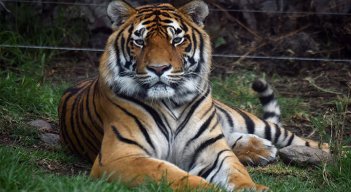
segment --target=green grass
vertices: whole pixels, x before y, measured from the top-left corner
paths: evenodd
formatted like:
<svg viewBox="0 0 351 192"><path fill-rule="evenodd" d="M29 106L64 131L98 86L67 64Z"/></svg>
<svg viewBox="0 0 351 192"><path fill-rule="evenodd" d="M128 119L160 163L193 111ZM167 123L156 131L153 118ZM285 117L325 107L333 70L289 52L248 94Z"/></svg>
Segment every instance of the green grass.
<svg viewBox="0 0 351 192"><path fill-rule="evenodd" d="M12 73L6 73L2 74L0 73L1 82L0 83L0 106L5 109L9 111L15 111L22 114L25 113L29 113L32 115L38 115L47 117L52 119L56 119L56 112L61 93L67 87L67 83L63 83L55 87L45 83L41 83L39 80L34 78L27 75L19 76Z"/></svg>
<svg viewBox="0 0 351 192"><path fill-rule="evenodd" d="M97 181L93 181L84 175L69 176L50 174L38 168L35 162L41 158L54 159L60 159L62 158L67 159L63 156L58 157L54 154L37 152L33 153L26 150L7 147L2 146L0 149L0 164L1 168L0 177L0 191L125 191L126 187L120 184L110 184L103 180Z"/></svg>
<svg viewBox="0 0 351 192"><path fill-rule="evenodd" d="M49 83L41 83L39 78L32 78L24 74L21 76L8 71L4 73L0 73L0 117L0 133L9 135L10 139L24 146L30 146L38 143L39 134L37 129L33 129L26 123L37 118L42 118L51 121L57 121L57 108L60 97L63 91L67 87L67 83L63 83L57 86L50 85Z"/></svg>

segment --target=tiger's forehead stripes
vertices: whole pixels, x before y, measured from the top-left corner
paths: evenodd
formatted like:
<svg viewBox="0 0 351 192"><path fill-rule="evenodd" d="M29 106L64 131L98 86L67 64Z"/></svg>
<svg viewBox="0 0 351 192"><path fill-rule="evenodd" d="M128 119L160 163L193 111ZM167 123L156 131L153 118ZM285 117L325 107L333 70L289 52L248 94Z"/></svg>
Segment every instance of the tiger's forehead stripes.
<svg viewBox="0 0 351 192"><path fill-rule="evenodd" d="M186 33L188 28L186 24L182 23L180 18L172 17L173 11L168 11L164 12L164 10L154 9L151 10L149 10L147 14L143 14L139 13L136 17L137 22L135 22L137 26L133 34L134 35L138 37L144 38L148 38L155 35L155 34L159 34L165 37L169 37L173 38L175 36L180 36L183 31ZM145 37L145 33L146 31L147 35ZM145 13L145 9L144 11L141 13ZM168 32L169 30L173 32Z"/></svg>
<svg viewBox="0 0 351 192"><path fill-rule="evenodd" d="M147 12L151 12L156 10L163 11L171 11L175 12L177 10L174 7L169 4L154 4L152 5L148 5L142 6L136 9L139 14L141 14Z"/></svg>
<svg viewBox="0 0 351 192"><path fill-rule="evenodd" d="M161 5L156 5L146 6L141 8L137 10L137 13L135 19L140 23L147 26L148 29L155 27L154 25L165 26L166 26L173 23L177 23L186 31L187 27L185 26L183 22L184 22L183 17L178 14L175 8L172 7L166 4L159 4ZM175 28L176 31L179 31L180 29Z"/></svg>

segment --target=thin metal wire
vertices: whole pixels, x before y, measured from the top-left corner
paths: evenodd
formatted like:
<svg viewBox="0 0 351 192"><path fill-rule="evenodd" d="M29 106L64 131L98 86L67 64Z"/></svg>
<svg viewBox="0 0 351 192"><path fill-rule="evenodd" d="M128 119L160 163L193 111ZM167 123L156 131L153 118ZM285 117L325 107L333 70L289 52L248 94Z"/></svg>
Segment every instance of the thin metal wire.
<svg viewBox="0 0 351 192"><path fill-rule="evenodd" d="M248 55L244 55L226 54L213 54L214 57L236 58L238 58L255 59L274 60L280 60L299 61L310 61L329 62L339 62L350 63L351 65L351 59L344 59L326 58L321 58L303 57L299 57L281 56L266 56Z"/></svg>
<svg viewBox="0 0 351 192"><path fill-rule="evenodd" d="M279 60L300 61L308 61L329 62L340 62L347 63L351 64L351 59L346 59L324 58L319 58L303 57L277 56L267 56L247 55L225 54L220 54L216 53L218 54L213 54L214 57L229 58L241 58L252 59L273 60ZM103 49L95 48L85 48L63 47L47 46L27 45L18 45L0 44L0 47L7 48L15 48L36 49L45 49L52 50L73 51L80 51L97 52L101 52L105 51Z"/></svg>
<svg viewBox="0 0 351 192"><path fill-rule="evenodd" d="M1 0L2 2L19 3L35 3L50 4L65 5L82 6L91 6L89 5L98 6L108 6L106 5L101 5L104 3L99 4L95 3L75 3L63 2L47 1L39 1L23 0ZM105 2L106 4L106 1Z"/></svg>
<svg viewBox="0 0 351 192"><path fill-rule="evenodd" d="M328 12L298 12L288 11L284 12L280 11L272 11L254 10L249 10L231 9L227 9L223 10L217 9L209 9L212 11L217 12L221 12L225 11L230 12L238 12L253 13L257 13L274 14L297 14L304 15L302 14L311 15L327 15L344 16L350 16L351 14L351 13L346 13Z"/></svg>
<svg viewBox="0 0 351 192"><path fill-rule="evenodd" d="M326 15L345 16L350 16L351 14L351 13L330 12L306 12L300 11L302 12L296 11L297 12L291 11L285 11L287 12L281 11L273 11L253 10L231 9L227 9L223 10L219 9L210 9L210 11L217 12L221 12L225 11L230 12L257 13L276 14L297 14L304 15L302 14L311 15ZM35 3L52 4L63 5L82 6L91 6L106 7L107 5L106 1L102 1L101 3L74 3L64 2L46 1L42 1L22 0L0 0L0 1L4 2L23 3Z"/></svg>
<svg viewBox="0 0 351 192"><path fill-rule="evenodd" d="M101 52L105 51L103 49L95 48L81 48L67 47L63 47L47 46L29 45L16 45L4 44L0 44L0 47L9 48L18 48L35 49L42 49L55 50L72 51L82 51L97 52Z"/></svg>

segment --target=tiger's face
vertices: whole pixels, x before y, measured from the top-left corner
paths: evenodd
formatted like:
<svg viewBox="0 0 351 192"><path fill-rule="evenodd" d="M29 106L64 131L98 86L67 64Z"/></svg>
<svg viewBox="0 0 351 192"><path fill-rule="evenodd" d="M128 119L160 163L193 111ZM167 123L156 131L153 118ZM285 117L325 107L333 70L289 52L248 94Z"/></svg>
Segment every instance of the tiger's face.
<svg viewBox="0 0 351 192"><path fill-rule="evenodd" d="M121 94L153 100L166 99L173 99L178 102L190 100L201 92L204 86L207 82L211 61L211 54L210 41L208 36L202 28L204 20L208 13L208 8L206 4L201 1L193 1L178 9L169 4L161 4L145 6L134 8L122 1L116 1L109 4L108 13L114 22L113 27L115 30L109 39L104 53L100 67L100 74L106 82L117 94Z"/></svg>

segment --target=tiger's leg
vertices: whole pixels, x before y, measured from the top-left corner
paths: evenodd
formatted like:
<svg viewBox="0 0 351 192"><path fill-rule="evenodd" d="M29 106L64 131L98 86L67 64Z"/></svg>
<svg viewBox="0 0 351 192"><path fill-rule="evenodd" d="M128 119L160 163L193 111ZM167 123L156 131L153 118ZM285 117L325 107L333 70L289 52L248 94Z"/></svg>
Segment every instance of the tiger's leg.
<svg viewBox="0 0 351 192"><path fill-rule="evenodd" d="M228 143L233 149L235 153L240 153L238 156L241 162L248 163L254 165L261 165L273 160L272 157L276 157L276 150L274 146L283 147L294 145L307 146L315 148L320 148L325 151L329 152L329 148L328 144L323 144L321 145L315 141L302 138L276 124L262 120L255 116L239 109L233 109L215 100L215 103L222 127ZM243 139L246 134L248 135Z"/></svg>
<svg viewBox="0 0 351 192"><path fill-rule="evenodd" d="M108 176L108 180L113 181L120 181L127 184L131 186L136 186L142 184L146 178L151 179L157 182L166 179L171 185L172 189L180 189L188 187L192 188L205 187L210 187L209 183L201 177L197 176L191 175L172 164L166 161L161 160L146 156L142 155L136 155L129 157L118 157L119 160L108 162L100 162L99 158L96 159L93 166L91 171L90 176L94 178L101 178L104 174Z"/></svg>
<svg viewBox="0 0 351 192"><path fill-rule="evenodd" d="M131 140L129 135L121 131L120 133L113 133L110 129L106 129L100 152L96 158L91 171L90 176L94 178L100 178L105 175L107 176L109 181L120 181L131 186L136 186L144 182L145 178L151 179L157 182L162 180L163 177L171 184L172 189L181 189L185 187L195 188L200 187L210 187L210 184L202 178L198 176L191 175L173 164L150 156L145 148L138 143L139 141L135 139Z"/></svg>
<svg viewBox="0 0 351 192"><path fill-rule="evenodd" d="M191 163L189 165L190 169L189 173L194 175L198 175L206 179L208 182L218 184L230 191L234 190L249 189L259 190L260 191L268 189L267 187L254 183L246 169L236 156L230 149L223 135L221 134L216 136L212 134L216 131L212 131L205 136L210 139L208 139L204 142L195 148L195 153L192 157ZM193 146L188 146L191 148Z"/></svg>

